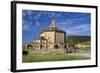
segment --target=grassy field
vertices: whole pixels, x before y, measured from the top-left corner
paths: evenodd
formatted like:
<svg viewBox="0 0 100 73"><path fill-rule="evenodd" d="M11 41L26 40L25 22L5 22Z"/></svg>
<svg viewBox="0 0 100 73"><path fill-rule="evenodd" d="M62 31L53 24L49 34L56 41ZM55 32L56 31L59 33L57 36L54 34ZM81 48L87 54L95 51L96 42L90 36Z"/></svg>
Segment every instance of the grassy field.
<svg viewBox="0 0 100 73"><path fill-rule="evenodd" d="M30 55L25 56L27 55L23 55L22 61L25 63L32 62L38 62L51 61L64 61L67 60L65 61L72 60L86 60L91 58L87 57L77 56L72 55L74 56L66 54L28 54Z"/></svg>

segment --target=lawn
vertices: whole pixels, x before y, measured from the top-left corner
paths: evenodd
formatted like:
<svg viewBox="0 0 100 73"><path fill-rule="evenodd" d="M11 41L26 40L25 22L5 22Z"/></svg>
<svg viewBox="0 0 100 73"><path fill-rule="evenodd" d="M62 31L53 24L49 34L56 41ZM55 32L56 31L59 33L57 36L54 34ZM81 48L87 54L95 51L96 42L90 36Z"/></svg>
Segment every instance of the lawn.
<svg viewBox="0 0 100 73"><path fill-rule="evenodd" d="M64 61L67 60L65 61L72 60L86 60L91 58L89 57L87 57L77 56L65 54L30 54L28 55L23 55L22 61L25 63L32 62L38 62L51 61Z"/></svg>

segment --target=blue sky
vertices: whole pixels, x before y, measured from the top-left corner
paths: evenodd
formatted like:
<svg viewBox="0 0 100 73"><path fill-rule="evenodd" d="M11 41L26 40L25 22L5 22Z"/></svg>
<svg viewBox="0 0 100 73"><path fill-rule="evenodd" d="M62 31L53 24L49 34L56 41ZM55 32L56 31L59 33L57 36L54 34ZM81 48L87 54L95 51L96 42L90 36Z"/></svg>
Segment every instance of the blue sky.
<svg viewBox="0 0 100 73"><path fill-rule="evenodd" d="M56 21L58 29L59 28L64 30L64 32L65 30L68 36L70 35L74 35L87 36L87 35L90 36L90 31L91 33L90 29L91 21L91 15L90 13L86 13L72 12L61 12L47 11L43 11L27 10L22 10L22 27L23 25L22 31L23 35L22 33L23 42L26 43L31 42L39 36L41 31L49 27L50 27L51 22L54 18Z"/></svg>

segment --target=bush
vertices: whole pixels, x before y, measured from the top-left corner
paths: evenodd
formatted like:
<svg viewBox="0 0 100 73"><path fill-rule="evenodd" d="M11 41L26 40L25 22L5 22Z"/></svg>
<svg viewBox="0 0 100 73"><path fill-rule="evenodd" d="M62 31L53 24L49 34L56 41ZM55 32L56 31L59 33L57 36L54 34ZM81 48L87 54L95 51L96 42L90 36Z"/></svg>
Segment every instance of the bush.
<svg viewBox="0 0 100 73"><path fill-rule="evenodd" d="M23 55L28 55L28 51L27 50L23 50Z"/></svg>
<svg viewBox="0 0 100 73"><path fill-rule="evenodd" d="M32 45L27 45L27 49L32 49Z"/></svg>

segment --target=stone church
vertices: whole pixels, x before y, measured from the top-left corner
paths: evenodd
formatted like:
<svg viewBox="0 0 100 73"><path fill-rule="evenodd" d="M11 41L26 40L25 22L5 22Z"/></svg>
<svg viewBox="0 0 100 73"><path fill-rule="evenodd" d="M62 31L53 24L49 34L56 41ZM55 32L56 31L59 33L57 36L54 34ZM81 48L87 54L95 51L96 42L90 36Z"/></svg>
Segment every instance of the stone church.
<svg viewBox="0 0 100 73"><path fill-rule="evenodd" d="M66 38L66 32L63 30L59 29L56 25L57 25L55 20L52 20L51 25L49 28L45 29L41 32L39 37L34 40L34 42L29 45L27 45L27 49L31 49L31 51L29 52L36 53L65 53L66 51L66 45L67 47Z"/></svg>

